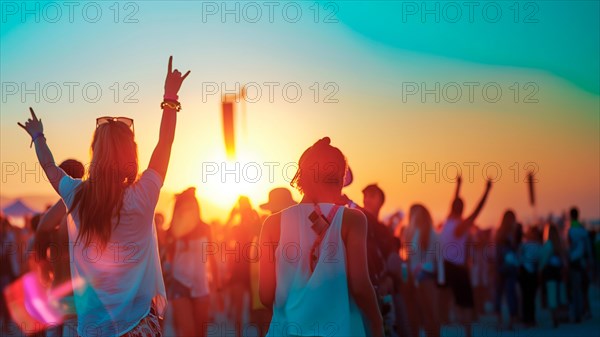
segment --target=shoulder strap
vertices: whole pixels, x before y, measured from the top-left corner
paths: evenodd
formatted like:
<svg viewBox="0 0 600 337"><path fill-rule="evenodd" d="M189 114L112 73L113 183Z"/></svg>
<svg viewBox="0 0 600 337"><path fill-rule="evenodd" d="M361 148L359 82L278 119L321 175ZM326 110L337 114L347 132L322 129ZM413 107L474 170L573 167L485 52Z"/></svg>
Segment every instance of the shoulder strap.
<svg viewBox="0 0 600 337"><path fill-rule="evenodd" d="M315 204L315 212L319 217L318 221L323 221L325 227L317 233L317 238L313 244L311 249L310 260L310 264L311 272L313 272L316 267L317 263L319 259L320 245L326 234L331 226L333 220L337 212L341 206L336 204L331 208L326 219L321 212L319 205Z"/></svg>

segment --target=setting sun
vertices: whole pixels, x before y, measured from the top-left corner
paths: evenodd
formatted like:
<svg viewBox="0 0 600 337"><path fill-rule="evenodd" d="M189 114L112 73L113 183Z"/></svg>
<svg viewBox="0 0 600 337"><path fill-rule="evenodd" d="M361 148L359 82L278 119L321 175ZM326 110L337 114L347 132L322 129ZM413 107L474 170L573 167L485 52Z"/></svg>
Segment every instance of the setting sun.
<svg viewBox="0 0 600 337"><path fill-rule="evenodd" d="M275 182L275 168L266 164L259 155L243 148L238 148L235 159L226 159L224 147L216 145L210 160L195 163L194 166L200 168L194 185L197 189L196 194L202 203L203 209L208 216L207 220L219 215L220 219L225 220L228 212L240 196L248 196L255 208L262 203ZM289 173L293 176L294 172L291 168Z"/></svg>

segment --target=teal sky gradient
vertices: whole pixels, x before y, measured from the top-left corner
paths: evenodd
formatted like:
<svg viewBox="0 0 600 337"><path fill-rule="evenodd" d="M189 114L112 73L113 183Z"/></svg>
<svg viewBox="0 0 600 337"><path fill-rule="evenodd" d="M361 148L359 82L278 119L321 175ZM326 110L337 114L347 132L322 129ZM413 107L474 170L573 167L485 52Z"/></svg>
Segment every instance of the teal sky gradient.
<svg viewBox="0 0 600 337"><path fill-rule="evenodd" d="M583 217L600 217L600 70L600 1L517 1L521 15L515 23L513 1L494 1L504 13L497 23L490 23L477 8L471 23L466 16L454 24L441 14L439 23L432 16L408 15L405 6L437 3L433 1L297 1L303 11L298 23L287 22L281 10L287 2L279 2L271 24L264 2L258 1L264 16L256 24L242 18L238 24L230 14L223 23L219 15L206 15L207 4L227 3L232 8L236 2L166 1L137 1L136 23L124 23L127 1L121 1L119 23L114 23L113 1L99 2L103 15L97 23L87 23L81 15L82 1L76 9L73 23L69 23L64 6L62 19L55 23L9 13L3 0L0 31L0 78L2 85L0 138L1 162L35 163L35 155L17 122L27 118L27 106L34 106L44 121L46 135L58 161L72 156L86 161L95 118L106 115L134 117L142 168L147 163L158 136L159 108L168 55L174 55L175 66L193 71L181 90L182 105L170 169L164 189L177 192L190 185L202 186L199 176L202 162L216 160L223 152L219 95L202 100L203 82L223 82L233 89L233 83L298 82L304 91L299 103L287 103L277 93L273 104L264 99L248 105L247 134L239 133L239 149L260 161L294 162L304 149L325 134L347 154L357 181L347 189L350 196L360 201L362 186L376 181L389 192L386 213L419 200L429 205L437 218L444 217L453 188L452 183L399 179L403 162L501 162L506 177L497 184L481 219L490 224L497 222L506 206L528 215L524 185L507 178L511 163L537 162L540 168L539 213L561 210L573 204L581 205ZM499 83L504 90L501 101L491 104L477 96L475 102L421 102L418 94L403 101L403 86L408 82L427 85L470 82ZM63 98L55 103L5 93L6 83L25 83L31 89L37 81L42 84L70 82L99 83L104 93L96 103L86 102L77 90L74 103L69 103L63 86ZM53 194L47 182L25 184L11 177L2 186L1 195ZM320 103L314 103L309 87L315 82L338 84L337 104L322 103L326 91L321 91ZM483 187L481 174L465 187L468 209L473 206ZM256 203L263 202L270 187L287 185L281 178L271 185L262 186L250 195ZM124 83L136 83L138 103L123 103ZM524 85L532 81L537 87L536 104L523 103ZM516 104L508 87L519 82L521 96ZM117 81L120 85L120 101L115 103L110 88ZM207 217L223 217L223 210L207 209ZM525 14L532 14L535 7L534 23L523 22ZM476 1L481 9L492 1ZM332 13L333 23L322 22ZM315 24L315 8L320 10ZM238 2L241 9L249 2Z"/></svg>

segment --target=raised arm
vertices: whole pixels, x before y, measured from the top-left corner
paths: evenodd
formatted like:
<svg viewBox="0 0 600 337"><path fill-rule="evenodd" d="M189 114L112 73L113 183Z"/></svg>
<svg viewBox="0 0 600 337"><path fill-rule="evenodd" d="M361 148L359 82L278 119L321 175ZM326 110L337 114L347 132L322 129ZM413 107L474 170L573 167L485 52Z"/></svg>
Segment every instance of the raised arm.
<svg viewBox="0 0 600 337"><path fill-rule="evenodd" d="M485 203L492 185L491 179L486 182L486 189L482 197L477 206L471 215L465 219L456 227L455 234L457 237L461 236L470 229L470 227L474 224L475 220L478 216L482 209Z"/></svg>
<svg viewBox="0 0 600 337"><path fill-rule="evenodd" d="M460 174L457 174L456 179L456 188L454 196L450 204L451 205L449 214L452 215L454 202L458 199L460 198L460 190L462 182L462 179Z"/></svg>
<svg viewBox="0 0 600 337"><path fill-rule="evenodd" d="M31 118L26 121L24 125L19 122L17 124L25 130L32 138L32 144L35 144L36 153L38 160L54 190L58 193L58 189L60 181L65 175L65 172L59 167L55 163L53 156L47 144L43 131L43 125L41 119L38 119L33 109L30 107Z"/></svg>
<svg viewBox="0 0 600 337"><path fill-rule="evenodd" d="M177 111L174 106L179 105L178 98L178 92L183 81L189 75L190 71L183 75L176 69L172 71L172 56L170 56L168 66L168 71L165 82L165 88L164 101L170 104L163 104L163 112L161 121L159 139L151 157L149 164L149 168L154 169L164 179L166 174L170 158L172 145L174 138L177 116Z"/></svg>
<svg viewBox="0 0 600 337"><path fill-rule="evenodd" d="M454 200L459 198L460 194L460 190L462 181L461 175L459 174L456 179L457 184L456 185L456 189L454 197Z"/></svg>

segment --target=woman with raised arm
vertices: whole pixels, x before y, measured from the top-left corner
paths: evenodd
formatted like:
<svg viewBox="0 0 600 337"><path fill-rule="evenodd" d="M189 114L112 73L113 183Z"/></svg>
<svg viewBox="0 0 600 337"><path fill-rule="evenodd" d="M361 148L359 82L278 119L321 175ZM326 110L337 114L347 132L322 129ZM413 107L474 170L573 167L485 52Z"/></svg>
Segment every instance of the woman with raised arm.
<svg viewBox="0 0 600 337"><path fill-rule="evenodd" d="M57 166L44 136L42 123L30 107L31 117L25 124L18 123L32 138L38 159L50 182L65 203L68 211L68 224L70 263L78 323L78 334L83 337L94 336L161 336L158 318L162 316L166 303L166 298L158 251L156 232L153 222L154 211L167 170L175 131L177 113L180 109L177 94L189 71L184 76L176 69L172 71L172 57L170 57L166 79L162 118L158 143L151 157L148 168L138 177L137 145L134 139L133 119L119 117L98 117L91 147L91 166L84 179L73 179Z"/></svg>
<svg viewBox="0 0 600 337"><path fill-rule="evenodd" d="M452 203L451 211L440 232L440 239L443 254L445 275L444 279L454 295L454 301L460 323L464 328L466 336L470 337L472 334L471 324L475 318L473 293L470 275L469 266L467 262L467 242L469 237L469 233L481 211L486 201L492 186L492 181L488 178L485 191L474 211L467 218L463 218L463 202L460 197L460 188L462 180L460 176L457 179L457 186L455 194L455 198Z"/></svg>
<svg viewBox="0 0 600 337"><path fill-rule="evenodd" d="M347 167L346 159L340 150L330 145L330 138L323 138L305 151L299 161L299 167L292 183L304 195L301 203L267 217L263 226L259 246L262 250L259 263L259 295L263 304L274 311L267 336L383 336L383 323L376 296L368 274L366 246L367 224L365 215L361 211L337 205L341 200L341 191ZM366 320L363 324L363 314Z"/></svg>

